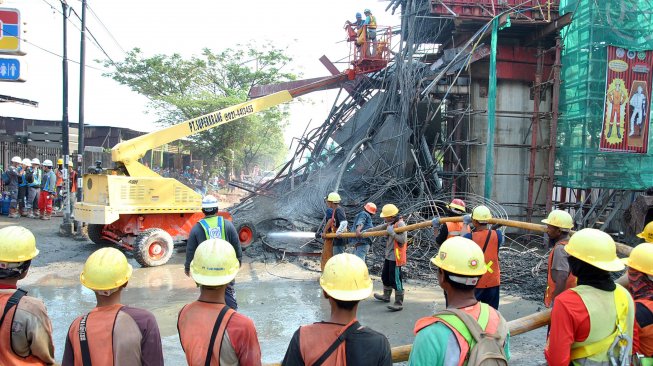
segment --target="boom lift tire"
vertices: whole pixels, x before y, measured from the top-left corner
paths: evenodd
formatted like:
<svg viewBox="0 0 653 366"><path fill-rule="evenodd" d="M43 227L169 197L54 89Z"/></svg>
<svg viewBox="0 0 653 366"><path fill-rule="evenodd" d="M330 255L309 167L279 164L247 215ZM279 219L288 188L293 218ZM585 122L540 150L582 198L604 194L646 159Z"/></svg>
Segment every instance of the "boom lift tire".
<svg viewBox="0 0 653 366"><path fill-rule="evenodd" d="M158 228L152 228L142 231L137 237L134 242L133 249L133 255L135 260L143 267L151 267L163 265L168 262L172 255L174 250L174 244L173 239L170 234L163 230Z"/></svg>
<svg viewBox="0 0 653 366"><path fill-rule="evenodd" d="M257 238L257 233L254 225L250 222L244 222L238 226L237 231L239 238L240 243L242 248L245 248L251 245Z"/></svg>
<svg viewBox="0 0 653 366"><path fill-rule="evenodd" d="M88 224L87 228L88 232L88 236L91 241L97 245L104 247L105 246L110 246L114 244L110 241L102 238L102 232L105 225L99 224Z"/></svg>

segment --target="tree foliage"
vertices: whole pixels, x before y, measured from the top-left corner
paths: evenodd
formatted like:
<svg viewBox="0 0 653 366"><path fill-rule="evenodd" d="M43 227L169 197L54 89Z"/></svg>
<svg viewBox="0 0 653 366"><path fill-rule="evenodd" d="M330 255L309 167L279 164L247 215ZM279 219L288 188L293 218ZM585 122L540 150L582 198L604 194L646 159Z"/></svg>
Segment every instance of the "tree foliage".
<svg viewBox="0 0 653 366"><path fill-rule="evenodd" d="M285 71L292 60L283 50L272 46L248 44L216 52L207 48L198 56L186 58L179 54L166 55L162 54L146 57L138 47L129 52L124 60L116 63L105 61L105 65L113 70L107 76L145 96L151 101L151 108L156 112L160 125L174 124L245 101L250 88L255 85L295 80L297 75ZM266 161L277 163L284 158L285 152L283 133L288 112L286 106L278 106L267 111L235 121L189 137L191 143L189 147L195 158L200 157L208 164L216 158L230 163L233 149L235 157L234 168L249 171L254 164L261 164Z"/></svg>

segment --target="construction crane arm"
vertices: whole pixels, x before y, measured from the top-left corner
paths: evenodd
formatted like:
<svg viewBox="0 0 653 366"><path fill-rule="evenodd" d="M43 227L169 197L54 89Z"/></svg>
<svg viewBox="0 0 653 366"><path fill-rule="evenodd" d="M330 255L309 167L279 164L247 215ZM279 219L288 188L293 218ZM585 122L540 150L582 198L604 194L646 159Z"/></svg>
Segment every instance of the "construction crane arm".
<svg viewBox="0 0 653 366"><path fill-rule="evenodd" d="M294 98L310 92L323 89L336 83L341 83L352 78L350 74L344 73L320 80L314 83L291 90L285 90L251 100L185 121L117 144L112 150L112 160L117 163L122 164L130 176L149 177L158 177L159 175L138 161L149 150L218 126L268 109L281 104L289 102Z"/></svg>

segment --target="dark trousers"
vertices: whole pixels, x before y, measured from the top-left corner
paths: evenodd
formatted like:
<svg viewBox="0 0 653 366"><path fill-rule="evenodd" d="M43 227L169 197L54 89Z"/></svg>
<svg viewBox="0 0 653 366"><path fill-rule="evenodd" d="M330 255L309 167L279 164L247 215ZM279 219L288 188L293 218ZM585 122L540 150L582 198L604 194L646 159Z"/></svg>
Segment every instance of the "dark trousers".
<svg viewBox="0 0 653 366"><path fill-rule="evenodd" d="M479 288L475 289L475 295L477 300L481 302L485 303L498 310L499 305L500 291L500 286L494 286L496 287L483 288Z"/></svg>
<svg viewBox="0 0 653 366"><path fill-rule="evenodd" d="M403 291L403 284L401 266L396 266L396 262L385 259L382 271L382 280L384 287L391 287L397 291Z"/></svg>
<svg viewBox="0 0 653 366"><path fill-rule="evenodd" d="M18 196L17 198L18 202L18 206L21 211L25 209L26 205L26 201L28 196L28 187L26 186L19 186L18 191Z"/></svg>

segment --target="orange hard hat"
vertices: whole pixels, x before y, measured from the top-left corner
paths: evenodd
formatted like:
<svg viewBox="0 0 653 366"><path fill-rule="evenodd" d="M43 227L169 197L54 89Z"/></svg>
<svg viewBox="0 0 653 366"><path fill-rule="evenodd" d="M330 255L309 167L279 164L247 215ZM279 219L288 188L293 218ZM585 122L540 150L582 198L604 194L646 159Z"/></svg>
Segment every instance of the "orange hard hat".
<svg viewBox="0 0 653 366"><path fill-rule="evenodd" d="M364 209L369 213L373 215L376 214L377 208L378 207L374 204L375 203L369 202L365 204Z"/></svg>
<svg viewBox="0 0 653 366"><path fill-rule="evenodd" d="M448 208L457 212L464 213L466 212L466 205L464 201L460 199L453 199L449 205L448 204Z"/></svg>

